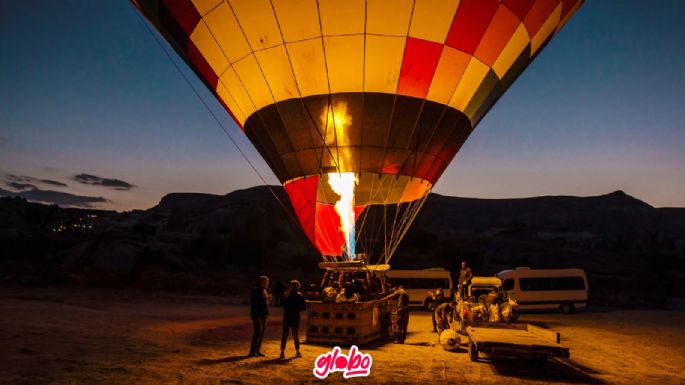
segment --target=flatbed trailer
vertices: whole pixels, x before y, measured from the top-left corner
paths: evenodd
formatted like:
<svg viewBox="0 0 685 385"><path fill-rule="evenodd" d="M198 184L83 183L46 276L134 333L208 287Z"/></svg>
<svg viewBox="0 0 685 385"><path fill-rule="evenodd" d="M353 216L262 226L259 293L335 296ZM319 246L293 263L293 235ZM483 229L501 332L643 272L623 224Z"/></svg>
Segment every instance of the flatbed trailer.
<svg viewBox="0 0 685 385"><path fill-rule="evenodd" d="M466 334L468 338L468 348L470 360L474 362L478 360L481 353L490 357L496 356L507 357L524 358L543 363L549 358L555 357L566 358L570 357L569 348L560 344L560 334L556 332L525 323L513 323L509 324L503 323L484 323L478 326L466 326Z"/></svg>

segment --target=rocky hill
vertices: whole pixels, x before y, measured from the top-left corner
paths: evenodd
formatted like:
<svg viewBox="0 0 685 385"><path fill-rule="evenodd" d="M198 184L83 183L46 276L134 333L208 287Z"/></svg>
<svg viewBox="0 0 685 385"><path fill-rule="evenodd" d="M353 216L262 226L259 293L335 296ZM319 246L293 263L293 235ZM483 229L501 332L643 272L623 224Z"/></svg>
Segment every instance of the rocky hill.
<svg viewBox="0 0 685 385"><path fill-rule="evenodd" d="M216 292L242 292L247 281L262 271L283 279L294 276L313 281L320 276L316 266L320 257L283 207L290 210L286 195L280 187L257 187L222 195L175 193L163 197L159 204L149 210L120 213L77 209L65 209L28 202L15 198L0 198L0 242L3 246L0 262L0 282L6 284L82 284ZM583 267L589 272L594 298L607 303L650 302L672 296L685 296L685 208L655 208L618 190L610 194L593 197L554 196L517 199L481 199L448 197L432 193L390 263L397 268L444 267L453 271L461 258L469 261L477 274L489 274L517 266L544 267Z"/></svg>

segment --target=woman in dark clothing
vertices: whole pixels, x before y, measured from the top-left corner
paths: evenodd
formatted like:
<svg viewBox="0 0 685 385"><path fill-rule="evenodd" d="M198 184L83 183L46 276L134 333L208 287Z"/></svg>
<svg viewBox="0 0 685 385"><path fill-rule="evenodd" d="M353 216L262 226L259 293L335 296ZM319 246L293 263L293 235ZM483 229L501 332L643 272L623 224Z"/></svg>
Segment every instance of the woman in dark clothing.
<svg viewBox="0 0 685 385"><path fill-rule="evenodd" d="M284 352L287 340L290 333L292 331L296 352L296 357L302 357L300 351L299 332L300 312L306 309L305 300L300 291L301 285L297 280L292 280L289 285L289 289L285 294L282 300L282 307L284 308L283 323L283 329L281 343L281 351L280 358L282 359L286 357Z"/></svg>

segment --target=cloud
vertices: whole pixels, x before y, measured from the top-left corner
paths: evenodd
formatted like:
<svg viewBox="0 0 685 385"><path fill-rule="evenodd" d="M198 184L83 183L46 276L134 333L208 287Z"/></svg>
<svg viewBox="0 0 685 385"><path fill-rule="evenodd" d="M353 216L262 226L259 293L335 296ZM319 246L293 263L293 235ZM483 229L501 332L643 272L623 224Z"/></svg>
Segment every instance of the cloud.
<svg viewBox="0 0 685 385"><path fill-rule="evenodd" d="M45 184L53 186L63 187L67 187L67 184L58 181L47 179L42 179L24 175L7 174L5 179L9 182L39 184Z"/></svg>
<svg viewBox="0 0 685 385"><path fill-rule="evenodd" d="M83 184L103 186L112 188L116 190L129 190L135 186L127 182L117 179L107 178L103 178L98 176L87 174L82 173L75 176L72 178L76 181Z"/></svg>
<svg viewBox="0 0 685 385"><path fill-rule="evenodd" d="M16 190L27 190L38 189L35 185L28 183L11 182L6 185Z"/></svg>
<svg viewBox="0 0 685 385"><path fill-rule="evenodd" d="M63 192L56 191L35 189L17 192L8 191L0 188L0 196L20 197L31 201L50 204L55 204L61 206L71 207L92 208L94 204L111 202L103 197L81 196Z"/></svg>
<svg viewBox="0 0 685 385"><path fill-rule="evenodd" d="M67 184L57 181L46 179L40 179L39 182L50 185L62 187L67 187Z"/></svg>

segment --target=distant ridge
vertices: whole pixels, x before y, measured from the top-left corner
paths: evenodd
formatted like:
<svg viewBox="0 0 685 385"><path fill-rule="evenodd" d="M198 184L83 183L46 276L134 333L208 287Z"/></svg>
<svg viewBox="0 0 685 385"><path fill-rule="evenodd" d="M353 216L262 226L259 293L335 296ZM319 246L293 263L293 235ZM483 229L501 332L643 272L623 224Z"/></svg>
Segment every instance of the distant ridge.
<svg viewBox="0 0 685 385"><path fill-rule="evenodd" d="M28 202L19 198L0 198L0 242L4 247L0 268L0 283L84 282L92 284L224 292L230 287L243 288L246 279L264 272L285 279L296 277L315 282L321 278L317 267L320 257L303 233L283 209L281 202L290 211L290 204L282 186L269 186L282 202L276 200L266 185L219 195L196 193L168 193L153 208L121 213L80 209L65 209ZM431 194L391 261L393 268L416 268L439 267L455 270L460 260L467 259L477 274L488 275L517 266L544 267L583 267L589 272L594 298L601 302L618 304L652 301L669 296L685 296L685 208L655 208L621 191L586 197L555 196L503 199L462 198ZM97 215L96 219L88 219L85 228L79 225L90 213ZM57 225L69 230L56 232Z"/></svg>

